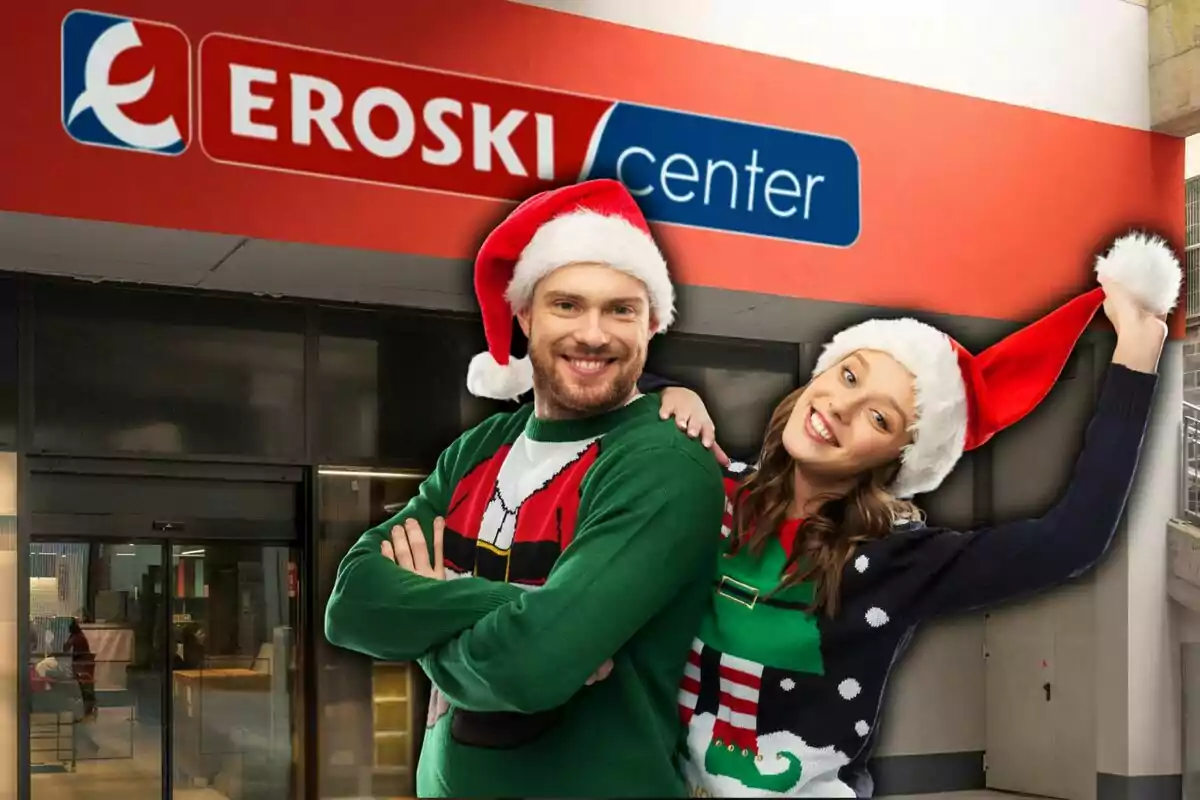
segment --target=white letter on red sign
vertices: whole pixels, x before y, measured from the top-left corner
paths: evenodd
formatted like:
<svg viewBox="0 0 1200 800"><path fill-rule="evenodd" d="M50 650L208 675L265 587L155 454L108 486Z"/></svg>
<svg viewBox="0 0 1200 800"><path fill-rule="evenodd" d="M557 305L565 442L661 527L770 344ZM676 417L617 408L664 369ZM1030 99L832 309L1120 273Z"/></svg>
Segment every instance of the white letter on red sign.
<svg viewBox="0 0 1200 800"><path fill-rule="evenodd" d="M474 166L477 171L490 172L492 163L491 155L494 150L510 174L517 176L526 176L527 172L512 146L509 137L526 116L527 112L516 110L510 110L494 129L491 125L491 108L485 104L473 103L474 139Z"/></svg>
<svg viewBox="0 0 1200 800"><path fill-rule="evenodd" d="M383 87L373 87L365 91L356 99L353 110L353 124L356 136L366 149L376 156L387 158L394 158L403 155L411 145L415 136L415 122L412 110L405 98L393 90ZM376 135L370 124L371 111L381 106L391 109L397 120L397 132L389 139L384 139Z"/></svg>
<svg viewBox="0 0 1200 800"><path fill-rule="evenodd" d="M554 165L554 150L553 117L547 114L538 113L535 115L537 130L537 151L538 178L552 182L555 176Z"/></svg>
<svg viewBox="0 0 1200 800"><path fill-rule="evenodd" d="M252 122L251 113L255 110L269 110L273 103L273 98L254 95L251 90L251 84L255 82L276 84L276 71L230 63L231 133L238 136L274 141L278 139L277 129L272 125Z"/></svg>
<svg viewBox="0 0 1200 800"><path fill-rule="evenodd" d="M423 110L423 118L426 126L442 145L441 150L434 150L426 146L422 146L422 158L427 163L439 166L448 166L457 163L462 155L461 141L457 135L444 121L445 114L452 114L461 120L463 111L461 102L447 98L433 98L426 103Z"/></svg>
<svg viewBox="0 0 1200 800"><path fill-rule="evenodd" d="M335 125L334 118L341 112L343 104L341 92L333 83L317 77L293 74L291 78L292 96L292 142L301 145L310 145L312 141L311 130L313 121L319 127L330 145L336 149L347 151L351 149L349 143ZM314 94L321 94L323 102L319 108L313 108L312 99Z"/></svg>

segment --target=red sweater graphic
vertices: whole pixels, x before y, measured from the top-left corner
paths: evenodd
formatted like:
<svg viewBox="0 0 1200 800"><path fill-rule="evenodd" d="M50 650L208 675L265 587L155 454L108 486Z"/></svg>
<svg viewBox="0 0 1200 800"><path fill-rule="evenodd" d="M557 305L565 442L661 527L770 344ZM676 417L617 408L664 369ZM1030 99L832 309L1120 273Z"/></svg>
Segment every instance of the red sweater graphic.
<svg viewBox="0 0 1200 800"><path fill-rule="evenodd" d="M444 551L447 570L460 575L474 575L491 580L529 586L542 586L562 552L573 540L579 508L581 483L599 454L599 440L591 443L525 498L500 486L501 470L515 445L504 445L494 455L475 466L456 485L453 491L446 520ZM511 535L500 527L512 526Z"/></svg>

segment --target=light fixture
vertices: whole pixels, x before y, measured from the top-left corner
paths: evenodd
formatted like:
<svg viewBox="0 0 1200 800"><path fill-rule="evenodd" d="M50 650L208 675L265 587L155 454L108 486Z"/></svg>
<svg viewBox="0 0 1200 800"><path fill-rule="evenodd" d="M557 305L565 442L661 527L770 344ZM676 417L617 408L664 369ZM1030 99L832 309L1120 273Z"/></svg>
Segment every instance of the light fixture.
<svg viewBox="0 0 1200 800"><path fill-rule="evenodd" d="M420 479L427 477L427 473L416 471L374 471L367 469L327 468L318 468L318 474L322 476L373 478Z"/></svg>

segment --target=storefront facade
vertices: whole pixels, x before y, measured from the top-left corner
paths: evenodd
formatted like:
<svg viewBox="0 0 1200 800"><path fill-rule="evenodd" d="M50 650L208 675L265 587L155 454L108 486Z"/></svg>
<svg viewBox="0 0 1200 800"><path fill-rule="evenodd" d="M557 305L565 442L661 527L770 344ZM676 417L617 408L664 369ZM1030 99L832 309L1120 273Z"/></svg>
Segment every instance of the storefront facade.
<svg viewBox="0 0 1200 800"><path fill-rule="evenodd" d="M0 151L20 154L20 165L0 185L0 446L12 467L0 470L0 566L15 577L15 594L0 600L19 692L8 701L17 734L10 747L20 797L241 798L405 796L423 725L423 676L407 665L377 665L326 644L321 619L338 560L358 534L406 499L453 436L502 407L470 397L463 384L468 359L484 347L470 286L470 260L482 237L521 197L582 177L618 177L639 196L680 283L680 327L653 345L649 370L688 382L709 400L726 449L750 458L772 405L807 376L821 342L844 323L896 310L933 320L976 349L1090 283L1089 259L1112 235L1137 224L1183 244L1183 143L1127 122L1068 115L723 46L503 0L423 0L398 7L305 5L270 15L254 4L224 2L170 10L133 0L84 11L53 1L17 13L15 46L0 55L9 76L35 64L0 136ZM1010 779L1018 760L1063 758L1054 748L1003 749L985 714L999 681L978 658L989 630L982 616L940 627L899 680L899 708L879 747L879 789L910 793L984 785L984 751L992 751L991 785L1026 791L1067 792ZM1031 443L1078 441L1111 343L1102 330L1088 336L1040 422L973 457L925 505L942 524L966 526L1048 503L1070 470L1070 447L1018 475ZM54 683L56 661L73 661L81 635L95 658L76 695ZM1069 774L1121 773L1101 744ZM1093 609L1112 593L1103 578L1073 608ZM1078 725L1106 730L1104 704L1097 699ZM1075 661L1104 660L1096 630ZM156 77L141 102L127 96L152 66Z"/></svg>

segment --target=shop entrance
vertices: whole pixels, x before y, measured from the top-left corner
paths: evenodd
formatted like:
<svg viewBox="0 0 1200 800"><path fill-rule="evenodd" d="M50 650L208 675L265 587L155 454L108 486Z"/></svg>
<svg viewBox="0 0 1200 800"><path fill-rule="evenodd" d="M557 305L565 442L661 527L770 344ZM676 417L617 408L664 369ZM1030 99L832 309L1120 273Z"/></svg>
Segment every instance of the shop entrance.
<svg viewBox="0 0 1200 800"><path fill-rule="evenodd" d="M303 472L297 469L38 461L31 471L27 497L31 505L29 546L26 734L31 800L85 800L114 797L130 800L244 800L296 797L302 774L303 703L301 649L296 639L301 623L299 524L303 502Z"/></svg>

